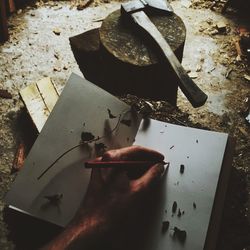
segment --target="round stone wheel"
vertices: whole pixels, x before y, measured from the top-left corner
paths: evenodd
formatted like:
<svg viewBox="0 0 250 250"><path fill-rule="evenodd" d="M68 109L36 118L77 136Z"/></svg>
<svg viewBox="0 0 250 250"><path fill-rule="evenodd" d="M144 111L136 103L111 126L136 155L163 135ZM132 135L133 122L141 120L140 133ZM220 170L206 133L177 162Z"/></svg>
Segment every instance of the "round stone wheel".
<svg viewBox="0 0 250 250"><path fill-rule="evenodd" d="M133 25L126 25L120 14L120 9L109 15L103 22L99 30L100 40L100 48L103 60L102 71L105 72L104 76L105 80L101 87L114 94L121 95L129 93L142 97L157 100L166 100L175 105L177 100L178 79L175 73L172 69L169 64L161 62L154 50L155 47L150 44L149 39L145 39L140 33L133 29ZM179 60L181 61L182 59L186 35L186 28L181 18L174 13L163 15L149 15L150 19L155 25L169 44Z"/></svg>
<svg viewBox="0 0 250 250"><path fill-rule="evenodd" d="M135 33L131 26L125 26L120 15L120 10L117 10L109 15L103 22L99 32L100 32L100 37L101 43L106 50L112 55L116 58L123 62L138 66L146 66L156 64L158 60L154 52L143 38L137 33ZM183 22L180 17L173 13L169 15L151 15L150 18L155 25L166 40L169 44L173 51L175 51L180 47L184 45L186 35L186 31L185 26Z"/></svg>

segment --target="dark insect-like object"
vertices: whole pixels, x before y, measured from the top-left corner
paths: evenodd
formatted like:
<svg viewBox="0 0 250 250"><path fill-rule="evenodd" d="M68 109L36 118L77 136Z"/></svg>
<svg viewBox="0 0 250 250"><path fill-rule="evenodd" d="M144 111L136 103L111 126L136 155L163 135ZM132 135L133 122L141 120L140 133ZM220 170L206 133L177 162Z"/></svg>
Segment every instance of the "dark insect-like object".
<svg viewBox="0 0 250 250"><path fill-rule="evenodd" d="M132 120L128 119L122 119L120 122L125 125L129 127L131 126L132 122Z"/></svg>
<svg viewBox="0 0 250 250"><path fill-rule="evenodd" d="M112 114L110 109L107 109L108 111L109 118L112 119L116 118L116 116Z"/></svg>
<svg viewBox="0 0 250 250"><path fill-rule="evenodd" d="M193 208L196 209L197 207L195 202L193 202Z"/></svg>
<svg viewBox="0 0 250 250"><path fill-rule="evenodd" d="M197 138L196 143L198 143L198 139Z"/></svg>
<svg viewBox="0 0 250 250"><path fill-rule="evenodd" d="M174 145L173 145L169 148L172 149L174 148Z"/></svg>
<svg viewBox="0 0 250 250"><path fill-rule="evenodd" d="M178 209L178 213L177 216L180 217L181 217L182 213L180 209Z"/></svg>
<svg viewBox="0 0 250 250"><path fill-rule="evenodd" d="M175 200L172 206L172 213L176 213L177 207L177 202Z"/></svg>
<svg viewBox="0 0 250 250"><path fill-rule="evenodd" d="M169 221L163 221L162 224L162 232L164 233L169 229L169 225L170 225Z"/></svg>
<svg viewBox="0 0 250 250"><path fill-rule="evenodd" d="M181 164L180 167L180 173L183 174L184 172L185 167L184 164Z"/></svg>
<svg viewBox="0 0 250 250"><path fill-rule="evenodd" d="M52 195L47 195L43 197L48 200L51 204L53 204L57 205L61 200L63 196L63 194L56 194Z"/></svg>
<svg viewBox="0 0 250 250"><path fill-rule="evenodd" d="M82 132L81 135L81 139L83 142L87 142L93 140L95 137L92 133L88 132Z"/></svg>
<svg viewBox="0 0 250 250"><path fill-rule="evenodd" d="M180 242L184 242L186 240L187 234L185 230L182 230L176 227L174 227L174 232L173 236L177 238Z"/></svg>
<svg viewBox="0 0 250 250"><path fill-rule="evenodd" d="M95 143L94 147L95 145L95 150L98 156L103 154L106 150L107 146L103 143Z"/></svg>

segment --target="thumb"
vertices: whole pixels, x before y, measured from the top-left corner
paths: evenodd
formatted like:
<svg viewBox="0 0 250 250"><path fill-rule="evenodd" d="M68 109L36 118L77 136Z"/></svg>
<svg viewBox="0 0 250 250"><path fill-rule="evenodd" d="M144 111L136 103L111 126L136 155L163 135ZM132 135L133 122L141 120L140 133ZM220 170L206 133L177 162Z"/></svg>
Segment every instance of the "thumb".
<svg viewBox="0 0 250 250"><path fill-rule="evenodd" d="M164 165L163 163L158 163L154 165L145 172L144 175L140 177L140 178L133 181L132 180L131 186L132 184L132 191L137 192L141 192L145 190L151 189L156 183L158 183L165 170Z"/></svg>

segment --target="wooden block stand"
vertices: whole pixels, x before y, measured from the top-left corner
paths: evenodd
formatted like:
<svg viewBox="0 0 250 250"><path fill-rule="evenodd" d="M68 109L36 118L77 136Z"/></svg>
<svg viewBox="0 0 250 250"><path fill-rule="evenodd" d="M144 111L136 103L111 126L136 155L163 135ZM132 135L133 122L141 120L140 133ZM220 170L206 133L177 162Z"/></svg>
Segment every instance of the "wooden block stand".
<svg viewBox="0 0 250 250"><path fill-rule="evenodd" d="M178 80L175 74L168 64L164 64L159 60L151 46L146 39L144 39L130 27L123 24L120 15L120 9L109 15L103 22L100 29L94 29L74 37L70 38L70 42L72 50L81 70L86 78L102 88L115 95L133 94L139 97L148 98L156 100L165 100L176 106L177 96ZM182 60L186 33L185 26L180 17L173 13L172 15L150 16L152 21L163 35L180 61Z"/></svg>

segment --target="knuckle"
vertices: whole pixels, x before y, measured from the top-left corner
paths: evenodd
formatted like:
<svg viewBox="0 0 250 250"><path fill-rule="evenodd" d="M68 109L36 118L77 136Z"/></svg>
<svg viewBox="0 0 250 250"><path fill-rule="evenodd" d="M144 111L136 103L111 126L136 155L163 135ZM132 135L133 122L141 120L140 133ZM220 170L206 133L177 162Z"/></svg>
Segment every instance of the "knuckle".
<svg viewBox="0 0 250 250"><path fill-rule="evenodd" d="M107 161L107 160L111 160L112 158L112 152L108 151L104 153L102 157L102 160Z"/></svg>

